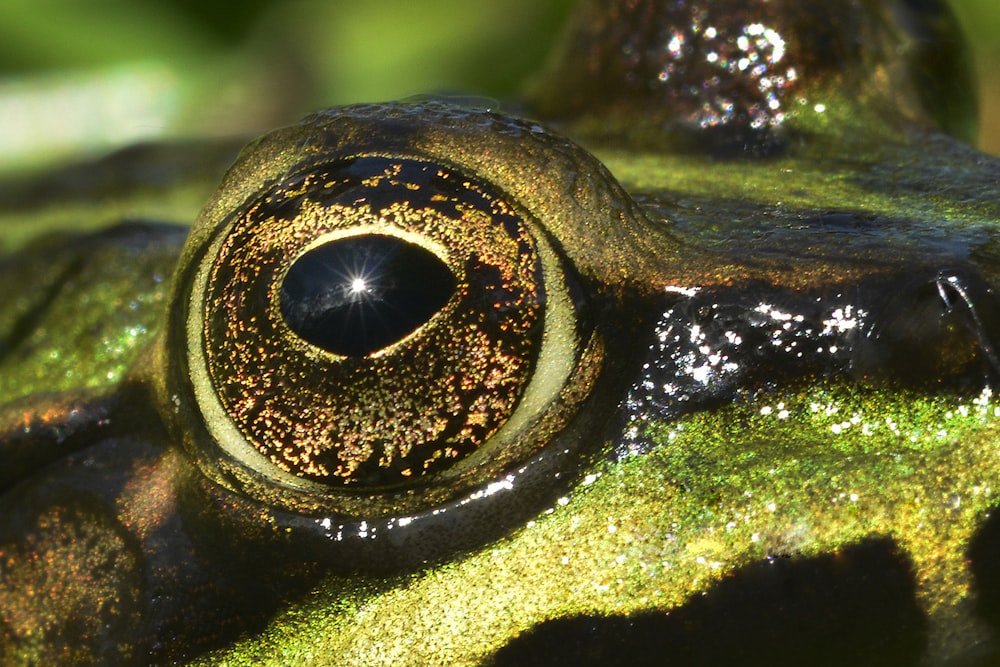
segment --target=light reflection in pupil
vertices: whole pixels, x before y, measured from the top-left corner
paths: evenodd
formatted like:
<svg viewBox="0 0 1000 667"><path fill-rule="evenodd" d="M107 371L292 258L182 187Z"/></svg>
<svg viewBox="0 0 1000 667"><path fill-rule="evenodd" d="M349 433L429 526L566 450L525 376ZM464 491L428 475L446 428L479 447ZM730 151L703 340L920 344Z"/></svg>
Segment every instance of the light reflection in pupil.
<svg viewBox="0 0 1000 667"><path fill-rule="evenodd" d="M359 295L367 291L367 283L365 278L361 277L356 277L351 280L351 290L354 295Z"/></svg>
<svg viewBox="0 0 1000 667"><path fill-rule="evenodd" d="M281 289L280 304L282 316L289 327L307 342L333 353L355 357L363 357L400 340L426 322L447 303L455 288L455 279L448 267L430 251L392 236L378 235L360 235L331 242L309 251L295 262L284 279Z"/></svg>

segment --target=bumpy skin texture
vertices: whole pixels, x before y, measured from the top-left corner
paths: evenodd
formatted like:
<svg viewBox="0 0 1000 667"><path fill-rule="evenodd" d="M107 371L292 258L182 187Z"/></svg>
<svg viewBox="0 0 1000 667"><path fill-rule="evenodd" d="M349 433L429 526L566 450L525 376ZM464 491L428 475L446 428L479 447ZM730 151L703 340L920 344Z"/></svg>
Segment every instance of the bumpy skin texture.
<svg viewBox="0 0 1000 667"><path fill-rule="evenodd" d="M971 101L953 87L962 72L927 70L928 50L962 61L952 19L935 3L597 0L585 4L551 66L533 85L525 117L429 102L356 106L320 112L247 145L216 191L187 181L160 193L138 183L112 200L124 223L95 232L66 231L65 212L10 206L11 252L0 260L0 276L10 295L0 306L0 655L4 664L174 663L379 665L482 664L996 664L1000 659L1000 529L992 515L1000 482L998 236L1000 164L941 132L965 126ZM303 340L282 319L280 289L289 265L318 246L366 233L420 246L455 273L455 297L413 331L368 356L335 354ZM36 186L68 193L83 175L118 177L183 162L176 152L151 147L44 180ZM379 473L335 484L295 477L298 459L318 446L330 460L359 460ZM62 204L90 230L119 215L74 195ZM332 425L344 414L372 419L351 432L376 435L351 450ZM408 449L410 430L466 440L433 442L425 461ZM247 425L272 427L308 445L247 439ZM230 146L203 151L198 163L221 174ZM208 199L190 234L173 224L195 219L189 201ZM62 232L31 237L37 219L56 220ZM358 391L329 389L330 373L360 383ZM388 202L373 193L384 184L413 195ZM490 356L492 335L525 339ZM334 305L368 290L350 283L356 292L321 292ZM520 397L491 403L486 381ZM326 412L317 420L308 391L316 386ZM237 350L239 371L215 349ZM468 428L433 430L454 417Z"/></svg>

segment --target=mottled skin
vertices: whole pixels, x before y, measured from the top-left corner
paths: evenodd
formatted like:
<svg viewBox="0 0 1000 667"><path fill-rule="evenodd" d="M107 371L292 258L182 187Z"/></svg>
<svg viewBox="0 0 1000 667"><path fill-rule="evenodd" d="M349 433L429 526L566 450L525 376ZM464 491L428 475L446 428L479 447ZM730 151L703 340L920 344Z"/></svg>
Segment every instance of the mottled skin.
<svg viewBox="0 0 1000 667"><path fill-rule="evenodd" d="M249 145L213 196L210 192L234 148L138 149L87 167L6 189L0 313L0 655L4 664L627 664L999 664L1000 582L993 567L1000 550L994 489L1000 488L998 377L1000 164L943 133L963 134L970 121L960 51L949 15L931 3L603 0L586 3L550 69L534 82L520 117L437 102L358 106L322 112ZM450 472L382 487L301 485L226 445L227 416L203 411L214 400L203 357L211 309L201 298L227 269L207 269L238 215L282 179L358 154L438 163L509 198L539 242L552 363L530 360L539 373L565 371L525 418ZM449 379L387 361L404 407ZM413 340L450 331L452 315L441 315L385 353L390 361ZM207 202L190 235L180 224ZM282 351L260 347L262 367Z"/></svg>

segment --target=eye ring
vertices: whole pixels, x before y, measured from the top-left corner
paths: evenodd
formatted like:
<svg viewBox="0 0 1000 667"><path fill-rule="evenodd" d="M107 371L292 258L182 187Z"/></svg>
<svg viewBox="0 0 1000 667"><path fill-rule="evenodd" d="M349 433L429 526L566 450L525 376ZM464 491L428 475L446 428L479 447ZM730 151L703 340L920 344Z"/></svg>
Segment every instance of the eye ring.
<svg viewBox="0 0 1000 667"><path fill-rule="evenodd" d="M344 382L344 393L370 397L371 403L389 404L394 394L382 390L389 365L381 363L408 345L417 345L435 320L456 319L456 311L471 302L454 297L424 325L399 341L357 360L319 348L290 331L287 320L275 316L280 310L279 288L296 261L315 249L341 240L375 234L421 247L439 257L454 273L460 291L476 280L451 250L415 231L388 226L383 212L367 214L381 221L335 229L314 235L302 231L300 220L288 227L290 236L303 236L309 240L263 282L245 282L233 290L233 267L247 266L247 280L267 274L267 265L245 259L258 237L237 230L257 228L253 212L263 209L261 201L276 199L275 191L301 189L297 172L236 214L208 253L216 261L205 264L192 285L191 299L208 305L189 311L188 350L202 350L188 357L196 401L210 436L226 456L273 486L305 499L337 497L337 508L352 515L372 515L373 505L389 505L385 511L400 512L443 501L453 488L468 488L473 477L498 475L504 465L525 455L514 453L532 441L523 434L532 430L550 408L552 399L569 380L583 351L576 325L575 305L562 275L561 261L543 234L533 234L540 288L545 289L541 301L530 308L540 312L540 324L534 337L539 345L536 364L521 364L528 351L520 345L494 353L505 362L483 365L475 383L483 383L502 370L505 376L488 388L494 403L457 406L460 431L471 431L477 420L490 420L496 411L503 419L484 427L482 438L457 438L460 445L472 440L471 452L463 452L458 445L435 449L421 460L425 470L434 473L436 484L428 485L408 466L397 473L397 461L415 436L405 432L400 439L378 434L373 444L369 426L381 417L390 425L395 416L384 417L384 406L367 411L356 405L338 407L345 397L333 395L336 388L327 383L306 402L297 403L296 414L322 424L337 422L339 428L293 444L302 429L278 408L295 402L303 384L325 380L305 373L307 364L319 364L329 373L346 366L348 379L365 376L356 383ZM302 362L292 371L282 365L281 395L260 413L240 408L243 403L269 399L262 390L252 396L245 390L252 374L263 379L270 370L265 347L272 336L278 338L284 354L296 353ZM335 161L334 166L372 162L412 167L442 169L420 159L361 155ZM233 295L254 294L255 285L269 295L264 313L257 313L247 321L238 320L249 303ZM500 401L495 396L515 384L510 374L520 363L523 386ZM373 455L380 458L374 481L357 482ZM241 336L257 336L260 355L250 354L239 348ZM533 274L521 251L509 259L525 273ZM217 358L213 338L237 347ZM338 469L319 460L328 450L341 458ZM446 392L436 399L431 389L433 402L460 401L457 391ZM512 319L515 336L523 336L533 327ZM402 411L407 418L417 423L428 408ZM468 324L472 331L486 327L487 316ZM450 343L437 339L425 347L434 350L446 348ZM509 290L512 277L498 275L497 285ZM438 466L439 460L457 453L457 464ZM258 320L270 319L279 325L276 330L258 326ZM282 245L271 233L262 237L261 244ZM305 170L309 178L325 169L312 163ZM439 417L440 433L456 429ZM483 220L486 230L496 230L496 219ZM336 439L338 446L315 453L329 441ZM364 441L352 450L339 443ZM393 470L394 484L385 483L388 469ZM523 242L528 230L518 227L518 236ZM480 273L486 270L480 257L476 262ZM330 217L317 216L321 228ZM230 303L230 308L215 309L219 303ZM415 399L396 395L396 402ZM272 426L284 418L283 429ZM412 477L412 485L400 477ZM331 478L344 484L327 483ZM289 379L304 378L299 384Z"/></svg>

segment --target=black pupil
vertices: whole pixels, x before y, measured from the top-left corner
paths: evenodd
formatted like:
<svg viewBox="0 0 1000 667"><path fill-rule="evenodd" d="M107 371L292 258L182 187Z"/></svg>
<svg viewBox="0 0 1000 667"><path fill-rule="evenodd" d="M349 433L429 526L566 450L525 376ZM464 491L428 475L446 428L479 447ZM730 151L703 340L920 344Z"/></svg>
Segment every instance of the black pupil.
<svg viewBox="0 0 1000 667"><path fill-rule="evenodd" d="M280 298L281 313L288 326L306 341L332 353L354 357L363 357L400 340L426 322L447 303L455 288L455 277L441 259L422 247L391 236L379 235L360 235L333 241L311 250L294 262L282 284Z"/></svg>

